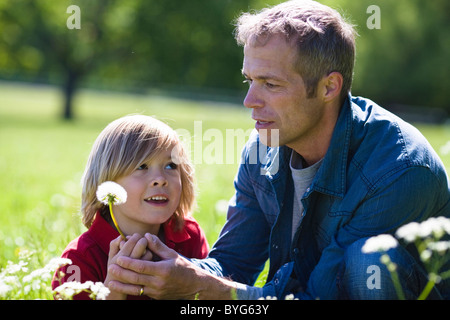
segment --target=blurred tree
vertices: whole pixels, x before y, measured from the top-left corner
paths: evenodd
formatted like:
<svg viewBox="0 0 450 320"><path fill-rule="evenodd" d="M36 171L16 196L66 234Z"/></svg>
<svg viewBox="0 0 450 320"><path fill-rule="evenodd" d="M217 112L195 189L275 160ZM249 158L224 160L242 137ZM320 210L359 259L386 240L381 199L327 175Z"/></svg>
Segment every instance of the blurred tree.
<svg viewBox="0 0 450 320"><path fill-rule="evenodd" d="M97 74L103 79L113 79L115 75L129 79L138 84L155 87L184 87L188 89L204 90L216 88L236 90L242 88L239 84L242 83L240 71L242 64L242 49L236 46L232 34L234 27L232 22L239 12L248 8L248 0L217 0L213 1L201 0L182 1L149 0L140 2L137 7L132 13L134 21L130 28L117 31L131 36L130 49L133 53L132 61L124 74L119 70L120 66L113 64L106 66ZM121 15L125 14L122 10Z"/></svg>
<svg viewBox="0 0 450 320"><path fill-rule="evenodd" d="M112 12L123 6L122 2L113 0L99 1L79 0L74 3L81 8L81 29L68 29L67 20L71 17L71 13L67 13L67 8L74 2L65 0L56 1L48 0L18 0L3 2L0 6L0 21L3 36L0 40L0 46L4 54L0 67L6 73L17 73L24 74L47 81L57 82L62 84L65 100L62 116L65 120L73 118L72 101L73 95L81 80L103 64L115 63L120 59L126 59L128 52L127 37L111 39L110 35L114 33L116 28L122 28L121 21L111 16ZM128 6L134 1L126 1Z"/></svg>
<svg viewBox="0 0 450 320"><path fill-rule="evenodd" d="M354 82L352 90L354 94L363 95L371 98L378 102L387 106L395 104L416 105L427 107L437 107L450 111L450 79L448 75L450 71L450 1L446 0L425 1L421 0L361 0L357 1L347 0L323 0L322 2L345 13L355 25L358 33L357 42L357 53ZM368 29L367 22L371 14L366 12L369 5L377 5L380 9L381 29Z"/></svg>
<svg viewBox="0 0 450 320"><path fill-rule="evenodd" d="M242 49L236 45L232 35L234 27L232 23L241 11L255 10L282 2L278 0L123 0L13 0L0 2L0 78L36 80L61 84L65 94L64 118L73 118L72 97L79 84L100 87L122 88L128 90L137 88L174 86L205 91L209 88L244 90L240 69L242 65ZM418 104L450 109L450 82L449 73L450 39L450 0L425 1L421 0L319 0L341 11L357 25L357 57L353 93L364 95L382 103ZM81 29L70 29L65 25L71 14L66 11L70 5L78 5L81 11ZM372 4L380 7L381 29L370 29L367 25L368 14L367 9Z"/></svg>
<svg viewBox="0 0 450 320"><path fill-rule="evenodd" d="M178 86L236 88L236 78L240 77L241 51L235 44L231 35L233 28L231 21L241 8L247 9L247 1L220 0L216 1L194 0L190 1L136 0L119 1L115 0L58 0L15 0L0 3L0 27L2 31L0 38L0 76L8 78L26 78L61 83L65 98L63 117L70 120L73 116L72 103L73 94L82 80L95 84L132 86L164 85L173 84ZM73 4L79 6L81 19L80 29L69 29L66 24L68 19L72 22L72 12L67 13L67 8Z"/></svg>

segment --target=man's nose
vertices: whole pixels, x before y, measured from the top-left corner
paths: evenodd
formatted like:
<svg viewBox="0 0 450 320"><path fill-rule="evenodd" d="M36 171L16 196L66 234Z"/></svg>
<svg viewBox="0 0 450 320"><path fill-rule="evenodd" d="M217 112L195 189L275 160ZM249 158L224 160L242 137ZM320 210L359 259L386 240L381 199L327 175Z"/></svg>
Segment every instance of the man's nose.
<svg viewBox="0 0 450 320"><path fill-rule="evenodd" d="M260 96L259 91L256 86L252 83L249 87L245 98L243 102L244 106L248 108L258 108L263 106L263 101L261 98L261 94Z"/></svg>

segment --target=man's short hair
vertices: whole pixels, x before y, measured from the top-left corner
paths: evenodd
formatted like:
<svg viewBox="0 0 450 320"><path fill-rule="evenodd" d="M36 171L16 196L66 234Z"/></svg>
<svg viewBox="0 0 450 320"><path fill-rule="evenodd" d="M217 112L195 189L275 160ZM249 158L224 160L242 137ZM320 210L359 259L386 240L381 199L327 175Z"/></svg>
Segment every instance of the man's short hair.
<svg viewBox="0 0 450 320"><path fill-rule="evenodd" d="M236 39L239 45L249 45L256 46L265 44L271 36L276 34L285 36L288 42L296 45L298 52L298 59L296 65L297 70L305 82L308 97L315 97L318 81L332 72L339 72L343 77L343 85L340 98L344 99L350 91L352 82L355 57L355 32L352 25L346 21L336 10L311 0L293 0L253 13L243 13L237 20L235 34Z"/></svg>

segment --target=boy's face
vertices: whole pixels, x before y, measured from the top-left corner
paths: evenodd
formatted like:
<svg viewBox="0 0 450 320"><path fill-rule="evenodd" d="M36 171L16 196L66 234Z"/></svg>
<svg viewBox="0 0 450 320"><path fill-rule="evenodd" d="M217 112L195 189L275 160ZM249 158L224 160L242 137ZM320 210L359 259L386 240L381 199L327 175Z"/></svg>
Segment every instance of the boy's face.
<svg viewBox="0 0 450 320"><path fill-rule="evenodd" d="M147 232L154 234L158 233L160 225L165 222L173 215L179 204L181 196L181 178L179 166L174 163L171 157L172 149L162 151L158 156L153 158L151 162L142 164L131 173L116 180L127 192L127 199L126 203L113 207L115 218L123 232L128 235L135 233L145 234Z"/></svg>

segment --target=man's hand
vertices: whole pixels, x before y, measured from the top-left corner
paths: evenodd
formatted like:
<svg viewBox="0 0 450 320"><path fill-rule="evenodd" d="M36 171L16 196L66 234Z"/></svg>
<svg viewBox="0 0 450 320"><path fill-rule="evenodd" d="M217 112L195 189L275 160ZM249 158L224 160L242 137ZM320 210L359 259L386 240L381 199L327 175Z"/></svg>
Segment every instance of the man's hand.
<svg viewBox="0 0 450 320"><path fill-rule="evenodd" d="M125 254L118 256L113 263L108 266L108 273L112 274L114 278L108 284L110 290L124 294L138 295L143 285L144 287L144 294L156 299L231 299L235 284L231 281L214 276L196 266L162 243L158 237L146 233L145 238L147 242L147 249L160 258L160 261L147 261L140 259L134 258Z"/></svg>
<svg viewBox="0 0 450 320"><path fill-rule="evenodd" d="M113 300L122 300L126 299L126 294L117 292L112 289L109 285L111 282L115 280L114 276L109 271L109 267L115 264L118 258L122 256L138 259L138 258L151 260L152 254L147 248L147 239L142 237L135 233L132 237L127 237L127 242L120 236L112 241L111 241L110 245L110 249L108 259L108 270L106 278L104 283L111 291L107 298Z"/></svg>

